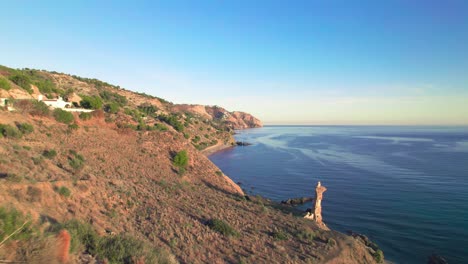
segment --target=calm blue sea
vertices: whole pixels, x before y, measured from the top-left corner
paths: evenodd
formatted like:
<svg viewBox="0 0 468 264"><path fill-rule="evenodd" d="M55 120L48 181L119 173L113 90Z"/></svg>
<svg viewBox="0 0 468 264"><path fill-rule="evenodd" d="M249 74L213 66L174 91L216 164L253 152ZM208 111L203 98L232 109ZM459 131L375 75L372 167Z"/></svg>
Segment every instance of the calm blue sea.
<svg viewBox="0 0 468 264"><path fill-rule="evenodd" d="M451 263L468 263L468 127L420 127L366 126L271 126L258 129L243 130L236 135L237 140L253 143L252 146L235 148L216 153L209 158L245 190L249 193L258 194L279 201L292 197L313 196L316 183L320 181L328 188L323 201L323 218L329 227L344 232L351 230L367 235L382 248L388 260L398 263L426 263L428 256L434 252L443 256Z"/></svg>

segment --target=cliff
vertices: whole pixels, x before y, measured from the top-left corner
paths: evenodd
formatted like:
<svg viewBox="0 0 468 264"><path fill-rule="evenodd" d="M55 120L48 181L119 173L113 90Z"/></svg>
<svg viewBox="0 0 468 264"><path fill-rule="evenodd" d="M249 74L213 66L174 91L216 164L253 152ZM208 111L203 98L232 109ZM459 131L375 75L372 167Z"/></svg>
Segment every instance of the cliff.
<svg viewBox="0 0 468 264"><path fill-rule="evenodd" d="M20 88L8 79L14 74L24 74L42 93L51 97L58 95L82 98L81 105L94 105L98 109L87 115L50 110L34 100L11 100L16 112L0 108L0 226L5 227L0 234L0 241L12 234L0 247L0 260L34 263L58 263L66 256L68 263L89 263L93 261L117 263L273 263L377 263L362 240L336 232L320 229L315 222L304 219L298 213L259 197L246 197L238 186L215 166L200 150L213 145L232 142L231 122L220 122L218 113L229 113L216 107L204 107L210 119L182 109L160 98L132 92L100 81L56 73L29 70L25 71L3 69L0 73L10 84L9 93ZM241 127L251 126L258 121L246 114L234 112L235 124ZM54 238L63 236L63 228L70 234L72 240Z"/></svg>
<svg viewBox="0 0 468 264"><path fill-rule="evenodd" d="M216 121L221 123L227 127L234 129L259 128L263 126L261 121L250 114L243 112L236 111L230 112L225 109L221 107L215 106L189 105L184 104L179 105L174 105L172 109L182 112L186 112L197 115L201 117L212 121Z"/></svg>

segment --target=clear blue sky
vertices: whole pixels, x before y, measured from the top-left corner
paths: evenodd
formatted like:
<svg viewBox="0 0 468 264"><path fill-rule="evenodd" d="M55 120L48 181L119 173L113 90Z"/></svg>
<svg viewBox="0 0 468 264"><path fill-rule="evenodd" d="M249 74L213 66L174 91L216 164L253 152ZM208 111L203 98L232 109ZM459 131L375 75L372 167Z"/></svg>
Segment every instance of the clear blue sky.
<svg viewBox="0 0 468 264"><path fill-rule="evenodd" d="M332 1L212 1L4 1L0 18L0 64L20 68L26 67L52 70L96 78L134 90L156 95L177 103L197 103L223 106L231 110L240 110L250 112L269 123L348 124L468 124L468 1L391 1Z"/></svg>

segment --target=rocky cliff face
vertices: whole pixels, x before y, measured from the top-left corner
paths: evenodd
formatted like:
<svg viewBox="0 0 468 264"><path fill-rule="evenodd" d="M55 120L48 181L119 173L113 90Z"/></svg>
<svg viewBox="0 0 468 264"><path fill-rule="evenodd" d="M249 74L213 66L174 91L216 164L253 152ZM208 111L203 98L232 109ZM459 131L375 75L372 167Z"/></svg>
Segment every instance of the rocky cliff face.
<svg viewBox="0 0 468 264"><path fill-rule="evenodd" d="M197 115L208 120L220 122L228 127L232 129L238 129L257 128L263 126L261 121L250 114L243 112L237 111L231 112L221 107L215 106L191 105L185 104L181 104L172 106L172 109L181 112L186 112Z"/></svg>

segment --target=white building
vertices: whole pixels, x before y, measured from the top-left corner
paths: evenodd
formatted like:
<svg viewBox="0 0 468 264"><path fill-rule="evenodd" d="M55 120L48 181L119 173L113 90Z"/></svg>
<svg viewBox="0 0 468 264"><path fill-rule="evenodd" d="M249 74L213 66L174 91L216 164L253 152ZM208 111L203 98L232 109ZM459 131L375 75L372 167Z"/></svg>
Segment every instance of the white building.
<svg viewBox="0 0 468 264"><path fill-rule="evenodd" d="M38 97L38 101L42 101L43 102L48 106L54 108L59 108L66 111L71 112L90 112L94 111L92 109L76 108L72 108L72 106L73 106L71 102L67 102L62 99L62 97L58 97L57 99L43 99L43 95L39 95Z"/></svg>
<svg viewBox="0 0 468 264"><path fill-rule="evenodd" d="M38 101L42 101L43 102L47 105L53 108L62 108L60 109L68 108L72 106L73 105L69 102L64 101L61 97L59 97L56 99L43 99L43 95L39 95L38 97Z"/></svg>

